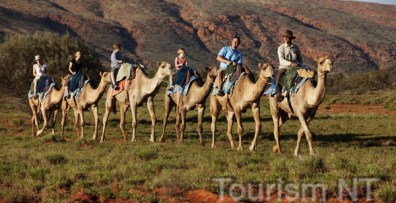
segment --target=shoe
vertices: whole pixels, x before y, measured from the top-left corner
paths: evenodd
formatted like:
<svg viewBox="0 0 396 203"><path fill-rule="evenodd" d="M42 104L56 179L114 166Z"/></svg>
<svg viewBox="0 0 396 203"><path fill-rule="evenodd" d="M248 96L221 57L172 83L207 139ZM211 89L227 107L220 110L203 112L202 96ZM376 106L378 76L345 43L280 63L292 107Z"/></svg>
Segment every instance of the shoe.
<svg viewBox="0 0 396 203"><path fill-rule="evenodd" d="M112 85L112 88L115 90L119 90L119 87L115 85Z"/></svg>
<svg viewBox="0 0 396 203"><path fill-rule="evenodd" d="M172 86L168 87L167 91L168 90L169 91L173 91L174 88L175 87Z"/></svg>
<svg viewBox="0 0 396 203"><path fill-rule="evenodd" d="M223 90L219 90L217 93L218 96L224 96L225 94Z"/></svg>
<svg viewBox="0 0 396 203"><path fill-rule="evenodd" d="M36 99L39 97L37 93L36 94L35 93L33 97L31 98Z"/></svg>

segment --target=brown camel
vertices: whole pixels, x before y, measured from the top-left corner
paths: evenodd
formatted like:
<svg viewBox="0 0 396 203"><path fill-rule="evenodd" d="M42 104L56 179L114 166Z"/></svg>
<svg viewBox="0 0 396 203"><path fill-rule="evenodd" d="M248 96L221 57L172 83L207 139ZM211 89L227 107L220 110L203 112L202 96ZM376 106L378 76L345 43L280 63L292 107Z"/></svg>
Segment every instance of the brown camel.
<svg viewBox="0 0 396 203"><path fill-rule="evenodd" d="M182 96L180 93L168 95L165 94L165 109L162 134L159 140L162 143L165 139L165 132L168 120L169 114L173 107L176 105L176 121L175 128L178 141L183 141L184 132L186 124L185 123L186 115L187 111L192 109L197 108L198 114L198 127L197 129L199 137L200 144L203 144L202 137L202 121L205 109L205 104L206 100L212 89L213 83L216 77L217 71L217 67L212 66L211 68L206 67L206 71L208 71L205 83L202 85L198 84L201 83L197 80L192 83L190 88L186 96ZM180 118L181 116L181 129L179 124Z"/></svg>
<svg viewBox="0 0 396 203"><path fill-rule="evenodd" d="M323 57L318 60L318 66L317 71L318 75L316 88L309 79L302 86L296 94L291 94L289 99L285 97L282 102L277 102L275 97L269 96L271 115L273 120L274 126L274 136L277 144L273 147L273 151L276 152L281 153L281 150L279 142L279 131L281 126L292 116L297 116L301 124L301 127L298 132L298 138L296 147L294 153L295 157L299 155L299 151L301 139L304 133L308 142L310 153L312 156L314 153L312 146L312 135L310 130L308 126L309 122L313 119L319 106L322 102L325 96L325 86L326 81L327 73L331 71L332 66L332 62L327 57ZM289 102L291 107L290 109Z"/></svg>
<svg viewBox="0 0 396 203"><path fill-rule="evenodd" d="M59 106L61 104L65 88L66 83L66 79L65 78L61 78L61 84L62 86L60 90L58 90L54 87L50 89L50 90L44 99L40 102L38 98L30 98L29 101L29 105L32 111L32 120L31 118L32 126L32 135L34 136L38 136L42 135L47 126L48 118L47 119L47 114L49 111L53 111L53 116L51 120L52 134L54 134L54 128L57 115ZM41 113L43 118L43 125L41 129L39 129L38 122L37 113ZM37 129L37 134L36 132Z"/></svg>
<svg viewBox="0 0 396 203"><path fill-rule="evenodd" d="M105 139L105 131L110 111L111 111L114 99L116 99L120 104L120 126L124 140L125 141L127 140L125 130L125 114L130 104L132 115L132 137L131 142L136 141L137 112L137 107L142 105L144 101L147 102L147 106L150 114L152 123L151 129L151 133L150 142L155 142L154 138L156 119L155 111L154 106L154 98L158 91L165 77L171 75L171 65L166 62L157 62L158 70L153 78L148 78L148 77L139 65L137 69L135 78L132 81L127 89L118 94L113 97L111 88L109 88L107 95L105 113L103 119L103 129L100 142L101 141L102 143Z"/></svg>
<svg viewBox="0 0 396 203"><path fill-rule="evenodd" d="M75 97L71 97L65 100L62 104L62 116L61 127L62 125L61 135L63 136L64 131L64 127L66 119L67 113L70 106L74 112L74 126L77 134L80 134L80 139L84 137L84 127L85 123L84 118L84 111L89 107L91 107L94 116L95 124L95 128L92 139L96 139L97 135L98 127L98 114L97 107L98 109L98 104L103 95L107 87L110 82L110 72L103 72L105 73L100 72L101 79L99 85L95 90L90 83L86 84L78 98ZM78 120L80 117L81 133L78 124Z"/></svg>
<svg viewBox="0 0 396 203"><path fill-rule="evenodd" d="M261 128L260 115L260 109L259 102L262 95L265 87L267 83L273 75L273 67L269 64L258 64L258 68L260 69L260 73L257 82L253 83L249 78L247 74L242 76L234 88L233 93L231 96L226 95L221 97L216 95L216 96L211 95L210 104L210 108L212 116L211 131L212 129L212 148L216 147L215 146L215 140L216 122L221 108L226 111L226 116L228 123L227 134L232 148L234 149L234 145L232 137L232 121L234 114L236 118L238 126L239 144L237 150L242 150L242 142L243 128L242 124L241 113L251 106L253 116L255 121L255 135L250 147L248 148L252 151L256 149L256 144L259 133Z"/></svg>

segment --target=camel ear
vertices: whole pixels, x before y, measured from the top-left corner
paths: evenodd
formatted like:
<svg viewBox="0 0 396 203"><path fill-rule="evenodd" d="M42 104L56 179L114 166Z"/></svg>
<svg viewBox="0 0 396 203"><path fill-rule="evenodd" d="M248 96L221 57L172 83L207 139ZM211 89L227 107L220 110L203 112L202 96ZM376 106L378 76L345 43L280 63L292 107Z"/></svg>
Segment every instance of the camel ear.
<svg viewBox="0 0 396 203"><path fill-rule="evenodd" d="M262 68L262 64L260 62L258 65L259 70L260 69Z"/></svg>
<svg viewBox="0 0 396 203"><path fill-rule="evenodd" d="M210 68L206 66L205 69L207 71L211 70L210 69Z"/></svg>
<svg viewBox="0 0 396 203"><path fill-rule="evenodd" d="M157 66L159 67L161 64L161 62L157 61Z"/></svg>
<svg viewBox="0 0 396 203"><path fill-rule="evenodd" d="M100 71L99 74L101 76L104 74Z"/></svg>

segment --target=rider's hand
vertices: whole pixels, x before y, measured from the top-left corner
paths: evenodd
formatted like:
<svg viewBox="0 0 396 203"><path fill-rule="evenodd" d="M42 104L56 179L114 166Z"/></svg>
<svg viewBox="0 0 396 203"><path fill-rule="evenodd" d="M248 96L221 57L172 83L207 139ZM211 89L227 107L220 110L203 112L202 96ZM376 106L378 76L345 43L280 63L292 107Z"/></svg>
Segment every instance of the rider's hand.
<svg viewBox="0 0 396 203"><path fill-rule="evenodd" d="M295 63L291 63L292 68L293 67L297 67L297 64Z"/></svg>

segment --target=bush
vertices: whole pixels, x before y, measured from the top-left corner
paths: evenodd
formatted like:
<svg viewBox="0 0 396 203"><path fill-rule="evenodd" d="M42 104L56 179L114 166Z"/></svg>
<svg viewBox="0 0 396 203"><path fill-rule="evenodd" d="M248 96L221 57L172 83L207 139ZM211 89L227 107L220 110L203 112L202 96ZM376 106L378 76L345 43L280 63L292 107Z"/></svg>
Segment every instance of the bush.
<svg viewBox="0 0 396 203"><path fill-rule="evenodd" d="M40 55L43 61L47 66L47 75L52 76L59 84L61 76L65 76L68 72L68 66L69 62L74 56L75 51L79 50L83 53L84 70L93 78L99 78L98 74L103 68L99 61L96 57L94 52L90 50L88 46L82 42L68 35L60 35L55 33L43 32L39 32L32 35L10 35L5 37L4 42L0 44L0 68L2 70L0 73L0 89L6 94L27 100L27 95L32 79L33 81L32 68L35 55Z"/></svg>

